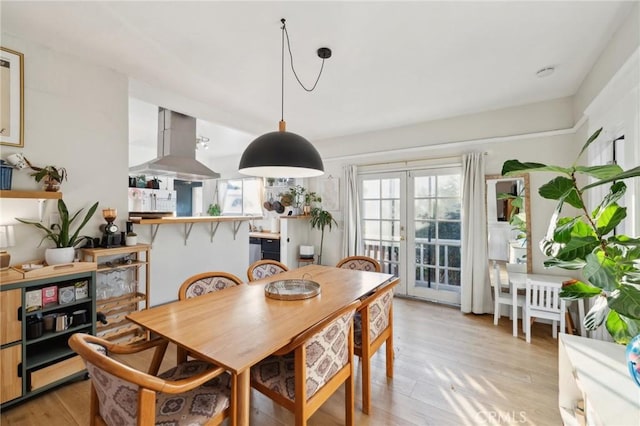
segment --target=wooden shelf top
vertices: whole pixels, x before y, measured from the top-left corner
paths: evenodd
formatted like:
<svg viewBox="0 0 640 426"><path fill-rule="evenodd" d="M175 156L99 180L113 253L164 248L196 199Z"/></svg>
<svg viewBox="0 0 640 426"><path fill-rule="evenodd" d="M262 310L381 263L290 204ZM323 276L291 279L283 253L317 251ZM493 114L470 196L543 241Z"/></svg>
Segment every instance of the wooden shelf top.
<svg viewBox="0 0 640 426"><path fill-rule="evenodd" d="M144 224L154 225L184 223L192 223L225 222L245 221L252 220L262 219L262 216L197 216L193 217L167 217L155 219L144 219L133 217L129 217L129 220L135 224L146 225Z"/></svg>
<svg viewBox="0 0 640 426"><path fill-rule="evenodd" d="M19 190L0 190L0 198L9 198L32 199L62 199L62 192L37 191Z"/></svg>
<svg viewBox="0 0 640 426"><path fill-rule="evenodd" d="M106 248L102 247L88 248L81 248L82 253L85 255L89 255L96 256L94 255L102 256L131 253L148 250L152 247L148 244L137 244L132 246L122 246ZM122 267L128 265L116 265L114 266Z"/></svg>

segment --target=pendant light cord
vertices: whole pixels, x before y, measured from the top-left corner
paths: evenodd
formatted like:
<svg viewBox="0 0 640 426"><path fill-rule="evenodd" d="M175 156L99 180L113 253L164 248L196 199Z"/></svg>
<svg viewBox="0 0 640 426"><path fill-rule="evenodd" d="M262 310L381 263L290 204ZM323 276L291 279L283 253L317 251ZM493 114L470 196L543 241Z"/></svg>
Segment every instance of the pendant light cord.
<svg viewBox="0 0 640 426"><path fill-rule="evenodd" d="M285 37L286 35L287 48L289 53L291 68L296 79L303 89L308 92L312 92L316 87L322 74L323 69L324 67L325 57L321 57L322 61L319 73L312 87L308 88L302 83L295 70L288 32L286 26L286 20L281 18L282 28L281 66L281 121L284 121L284 67Z"/></svg>

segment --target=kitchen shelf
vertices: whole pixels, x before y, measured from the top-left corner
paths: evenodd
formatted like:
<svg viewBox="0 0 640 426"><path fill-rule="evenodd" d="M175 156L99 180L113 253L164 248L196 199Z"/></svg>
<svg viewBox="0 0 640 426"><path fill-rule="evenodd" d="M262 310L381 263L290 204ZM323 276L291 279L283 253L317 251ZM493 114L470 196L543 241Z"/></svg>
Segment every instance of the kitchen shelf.
<svg viewBox="0 0 640 426"><path fill-rule="evenodd" d="M155 219L145 219L134 217L129 217L129 221L135 224L151 226L151 243L152 245L159 229L160 225L173 224L184 224L184 245L186 245L194 223L210 223L210 241L213 242L214 237L220 223L224 222L230 224L232 228L234 239L235 239L243 221L258 220L264 218L260 216L199 216L197 217L167 217Z"/></svg>
<svg viewBox="0 0 640 426"><path fill-rule="evenodd" d="M62 199L62 192L38 191L14 190L0 190L0 198L30 199L37 199L41 200L52 199Z"/></svg>
<svg viewBox="0 0 640 426"><path fill-rule="evenodd" d="M57 385L72 380L85 371L84 366L80 363L73 364L65 361L74 355L67 342L70 335L76 332L95 334L95 303L96 263L86 263L78 266L57 268L53 267L44 267L37 270L34 274L16 269L1 274L2 282L0 289L0 320L2 324L2 332L0 338L0 365L2 365L2 392L0 396L0 409L4 409L46 391L51 388L50 383ZM51 304L31 312L26 312L26 293L32 291L40 291L44 288L55 286L59 288L70 286L82 280L87 283L88 297L68 304ZM32 318L43 313L53 313L68 314L80 305L87 311L86 323L55 332L46 332L38 337L31 339L26 338L27 318Z"/></svg>
<svg viewBox="0 0 640 426"><path fill-rule="evenodd" d="M135 291L117 296L96 300L96 310L106 316L107 324L97 323L96 328L96 334L107 340L115 340L130 334L136 334L136 340L143 340L137 337L140 333L144 338L148 338L148 333L132 323L125 318L127 314L149 307L150 282L150 252L151 246L147 244L137 244L133 246L125 246L106 248L88 248L80 250L83 259L99 262L96 274L100 274L97 283L113 282L109 274L115 271L122 271L130 281L135 281L139 286L144 282L143 288L137 287ZM118 263L126 257L130 258L130 263ZM101 293L98 288L97 294ZM107 265L108 261L112 266Z"/></svg>

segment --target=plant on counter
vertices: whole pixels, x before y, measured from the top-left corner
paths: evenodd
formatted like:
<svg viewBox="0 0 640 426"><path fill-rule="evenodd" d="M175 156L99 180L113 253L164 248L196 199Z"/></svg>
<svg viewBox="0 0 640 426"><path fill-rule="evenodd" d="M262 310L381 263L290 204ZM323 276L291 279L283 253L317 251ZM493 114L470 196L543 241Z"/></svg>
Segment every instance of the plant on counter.
<svg viewBox="0 0 640 426"><path fill-rule="evenodd" d="M336 221L333 217L329 211L324 210L320 207L314 207L311 211L311 217L310 222L313 229L317 229L321 230L321 237L320 248L318 258L318 264L321 264L321 261L323 249L323 243L325 227L329 226L329 231L331 231L333 225L338 225Z"/></svg>
<svg viewBox="0 0 640 426"><path fill-rule="evenodd" d="M56 246L56 248L63 248L74 247L80 243L85 237L78 234L94 214L97 208L99 203L97 202L90 207L82 221L73 234L71 234L70 227L82 211L82 208L70 217L68 209L63 199L59 199L57 205L59 216L59 223L54 223L48 229L40 222L16 218L21 223L32 225L46 233L42 239L40 245L47 239L51 240Z"/></svg>
<svg viewBox="0 0 640 426"><path fill-rule="evenodd" d="M546 267L558 267L571 270L581 270L584 280L577 280L562 288L561 297L567 299L575 299L596 297L596 301L585 317L584 324L588 330L594 330L603 324L617 343L626 344L640 333L640 239L613 232L624 219L628 210L617 203L623 196L627 188L623 180L640 176L640 166L624 171L618 165L580 166L576 164L591 143L597 139L602 129L598 129L586 142L573 164L569 168L535 163L524 163L517 160L508 160L503 164L502 175L541 171L561 174L539 188L539 194L545 198L559 201L551 218L547 234L540 243L540 250L551 258L544 262ZM586 190L610 183L609 189L592 212L588 211L584 197ZM579 216L559 217L565 203L581 211ZM580 187L577 181L577 175L584 175L598 179L592 183Z"/></svg>
<svg viewBox="0 0 640 426"><path fill-rule="evenodd" d="M80 232L92 217L96 210L99 203L97 202L90 207L82 221L73 233L71 233L70 227L82 211L81 209L71 216L64 201L59 199L57 205L59 216L59 223L54 223L48 228L43 225L39 222L16 218L19 222L32 225L46 233L39 245L41 245L44 240L49 239L55 244L56 248L48 248L45 252L45 259L48 265L72 262L75 254L74 248L83 241L91 238L87 236L80 236Z"/></svg>

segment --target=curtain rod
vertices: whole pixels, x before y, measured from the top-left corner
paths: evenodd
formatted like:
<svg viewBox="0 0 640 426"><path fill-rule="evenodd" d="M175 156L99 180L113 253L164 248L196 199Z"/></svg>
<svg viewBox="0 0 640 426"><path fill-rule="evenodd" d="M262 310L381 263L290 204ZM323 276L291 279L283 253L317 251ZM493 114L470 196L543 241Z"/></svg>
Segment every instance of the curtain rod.
<svg viewBox="0 0 640 426"><path fill-rule="evenodd" d="M363 168L367 167L384 166L402 166L409 167L430 166L434 164L428 164L436 161L449 160L456 160L461 161L462 156L459 155L452 156L432 157L419 160L412 160L398 161L386 162L372 163L358 164L358 166ZM483 155L488 155L488 152L484 151ZM437 166L441 166L438 163ZM454 164L458 165L459 163Z"/></svg>

